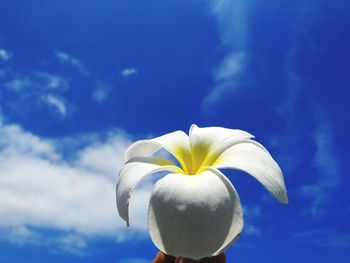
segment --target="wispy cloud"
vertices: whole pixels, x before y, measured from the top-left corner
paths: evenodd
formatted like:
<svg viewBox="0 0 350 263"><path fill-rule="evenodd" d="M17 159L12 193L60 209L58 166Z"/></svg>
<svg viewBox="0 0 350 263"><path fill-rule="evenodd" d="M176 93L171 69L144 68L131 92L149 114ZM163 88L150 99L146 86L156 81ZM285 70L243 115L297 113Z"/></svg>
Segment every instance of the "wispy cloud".
<svg viewBox="0 0 350 263"><path fill-rule="evenodd" d="M110 94L112 87L111 89L111 84L107 82L103 82L99 81L96 88L93 91L92 95L92 99L97 103L102 103L108 98L109 92Z"/></svg>
<svg viewBox="0 0 350 263"><path fill-rule="evenodd" d="M222 45L230 49L245 49L248 36L247 24L248 10L250 4L245 1L239 0L235 1L229 0L217 0L209 3L213 14L216 18L219 31L219 36L221 40Z"/></svg>
<svg viewBox="0 0 350 263"><path fill-rule="evenodd" d="M319 122L317 129L316 128L314 139L316 147L316 151L313 160L313 164L319 172L323 174L322 182L321 180L322 185L329 186L331 187L337 185L338 181L339 171L339 167L338 158L336 158L334 146L335 144L333 130L327 116L323 116L324 119Z"/></svg>
<svg viewBox="0 0 350 263"><path fill-rule="evenodd" d="M319 125L315 131L314 136L314 142L316 149L313 158L313 166L319 175L319 179L312 184L303 185L300 189L301 193L312 199L312 204L310 208L310 212L312 216L317 217L321 216L325 214L325 207L330 201L331 190L338 185L339 179L339 164L336 155L335 148L335 144L333 136L333 131L329 121L325 116L323 116L319 121Z"/></svg>
<svg viewBox="0 0 350 263"><path fill-rule="evenodd" d="M308 216L319 217L323 215L330 201L333 189L338 185L340 168L337 159L336 145L334 135L334 129L331 120L326 112L315 99L310 99L305 92L305 85L303 77L297 70L297 63L299 47L297 36L295 40L291 45L285 56L285 70L287 86L287 95L282 104L277 108L277 112L282 116L286 116L286 126L283 132L284 136L289 137L284 141L289 142L289 156L286 160L286 165L289 169L289 173L295 170L302 163L306 153L301 147L294 146L303 143L303 140L310 140L310 137L305 138L303 129L305 128L299 118L302 114L308 118L313 125L307 127L312 134L312 141L314 148L312 155L311 161L308 168L317 175L316 179L311 183L303 183L299 188L299 192L303 198L308 198L311 203L303 213ZM301 113L299 106L301 102L304 107ZM305 19L300 19L299 24ZM302 28L307 27L303 23Z"/></svg>
<svg viewBox="0 0 350 263"><path fill-rule="evenodd" d="M7 51L4 49L0 48L0 60L7 61L8 61L12 58L12 54L8 51Z"/></svg>
<svg viewBox="0 0 350 263"><path fill-rule="evenodd" d="M0 84L6 89L1 91L0 92L0 96L3 91L2 104L10 107L16 111L19 109L18 105L21 105L20 109L21 109L20 113L25 114L29 112L41 111L43 107L47 107L51 109L61 117L67 117L68 113L72 112L73 106L71 103L64 98L63 94L70 88L69 81L65 78L59 75L46 72L31 72L27 74L15 74L11 72L6 72L6 81ZM6 97L12 98L9 101Z"/></svg>
<svg viewBox="0 0 350 263"><path fill-rule="evenodd" d="M65 102L61 99L53 95L49 94L49 95L42 97L43 101L46 103L59 113L62 117L65 117L67 113L67 107Z"/></svg>
<svg viewBox="0 0 350 263"><path fill-rule="evenodd" d="M249 218L257 218L261 217L262 214L261 209L259 206L245 206L243 207L244 213L244 215Z"/></svg>
<svg viewBox="0 0 350 263"><path fill-rule="evenodd" d="M21 246L30 244L31 245L39 246L46 249L50 250L54 252L65 253L73 254L79 256L83 256L87 255L87 250L88 244L86 238L80 234L74 233L65 232L59 233L57 231L51 235L47 229L43 230L35 229L31 227L20 225L15 225L8 227L0 227L0 234L1 232L0 240L8 242L12 244Z"/></svg>
<svg viewBox="0 0 350 263"><path fill-rule="evenodd" d="M244 233L250 236L258 236L258 238L262 234L260 229L258 227L251 224L245 224L244 231Z"/></svg>
<svg viewBox="0 0 350 263"><path fill-rule="evenodd" d="M293 234L293 237L299 240L304 243L312 244L324 248L350 248L350 233L341 231L339 231L334 227L330 228L324 228L307 230L302 232L296 233Z"/></svg>
<svg viewBox="0 0 350 263"><path fill-rule="evenodd" d="M25 89L31 85L32 83L30 79L25 77L26 78L17 78L13 79L5 84L4 86L9 89L13 91L23 91L21 90Z"/></svg>
<svg viewBox="0 0 350 263"><path fill-rule="evenodd" d="M89 75L89 73L86 69L83 63L76 58L72 56L67 53L60 51L55 52L55 54L58 61L63 64L70 65L76 68L81 73L85 75Z"/></svg>
<svg viewBox="0 0 350 263"><path fill-rule="evenodd" d="M49 89L56 90L64 91L68 89L69 87L68 80L65 78L61 76L56 74L52 74L45 72L37 72L33 75L39 80L37 81L42 81L43 86Z"/></svg>
<svg viewBox="0 0 350 263"><path fill-rule="evenodd" d="M95 102L100 103L104 102L105 101L107 97L107 93L103 90L99 89L95 89L97 90L94 90L92 94L92 98Z"/></svg>
<svg viewBox="0 0 350 263"><path fill-rule="evenodd" d="M216 105L219 102L226 96L231 94L234 90L240 88L240 79L241 75L244 71L244 68L247 62L246 54L242 51L238 52L234 52L225 57L221 63L217 68L214 73L215 87L208 93L203 101L203 107L206 109Z"/></svg>
<svg viewBox="0 0 350 263"><path fill-rule="evenodd" d="M121 71L121 76L127 78L138 74L138 70L135 68L126 68Z"/></svg>
<svg viewBox="0 0 350 263"><path fill-rule="evenodd" d="M311 204L303 211L303 215L318 217L324 215L331 198L333 189L338 186L339 176L339 166L334 135L334 129L331 120L324 109L319 104L316 100L310 99L307 93L305 93L305 85L303 77L297 70L296 63L299 45L295 41L286 53L285 58L285 70L287 86L287 95L280 105L276 108L276 112L285 119L285 126L280 135L280 140L275 143L284 146L286 154L281 153L280 155L285 168L290 175L294 172L299 173L298 169L308 169L311 176L315 174L313 183L305 183L301 178L298 192L302 198L310 200ZM305 153L305 147L294 147L302 143L306 140L312 144L314 151L311 153ZM310 120L307 124L307 128L312 135L312 141L305 133L306 126L300 118L302 115ZM311 160L307 167L300 167L306 157ZM301 102L304 107L302 109L298 108Z"/></svg>
<svg viewBox="0 0 350 263"><path fill-rule="evenodd" d="M130 141L126 134L116 131L112 131L103 136L97 135L82 135L70 138L44 139L24 130L19 125L1 123L0 128L0 194L1 212L0 231L2 238L14 242L23 243L35 240L40 243L42 239L42 232L35 229L51 229L62 232L53 242L59 242L63 249L68 250L84 249L87 245L89 237L102 236L121 241L130 238L135 231L144 231L148 228L146 222L147 214L147 202L151 188L151 184L146 184L137 191L131 201L131 222L133 230L126 229L124 222L118 217L115 205L115 185L117 173L123 162L123 154Z"/></svg>
<svg viewBox="0 0 350 263"><path fill-rule="evenodd" d="M54 243L59 249L60 250L66 253L74 254L79 256L83 256L87 254L86 249L88 248L88 244L86 240L83 236L76 234L72 233L74 234L67 234L62 236L62 237L54 239Z"/></svg>
<svg viewBox="0 0 350 263"><path fill-rule="evenodd" d="M244 231L243 229L243 234L245 234L249 236L257 236L255 237L261 236L262 232L262 230L255 224L254 220L261 217L262 215L261 209L260 206L255 206L257 205L253 206L245 206L243 207L245 222Z"/></svg>
<svg viewBox="0 0 350 263"><path fill-rule="evenodd" d="M247 13L249 5L246 1L236 0L238 1L224 0L210 2L212 13L217 22L219 35L222 47L227 50L227 55L223 58L221 62L214 71L214 85L207 95L205 97L203 101L203 107L204 111L209 111L226 96L232 94L236 89L241 88L240 83L246 68L248 61L248 54L246 44L248 38L247 23Z"/></svg>
<svg viewBox="0 0 350 263"><path fill-rule="evenodd" d="M29 229L28 227L20 225L20 226L1 227L0 230L1 233L0 240L4 240L13 244L20 245L22 245L26 243L35 244L42 243L37 241L40 239L40 236L35 232Z"/></svg>
<svg viewBox="0 0 350 263"><path fill-rule="evenodd" d="M32 90L49 91L59 91L61 92L69 89L69 85L68 80L57 74L53 74L46 72L34 72L27 74L23 75L11 74L10 78L12 79L4 84L5 87L11 90L16 91L23 91L23 92Z"/></svg>

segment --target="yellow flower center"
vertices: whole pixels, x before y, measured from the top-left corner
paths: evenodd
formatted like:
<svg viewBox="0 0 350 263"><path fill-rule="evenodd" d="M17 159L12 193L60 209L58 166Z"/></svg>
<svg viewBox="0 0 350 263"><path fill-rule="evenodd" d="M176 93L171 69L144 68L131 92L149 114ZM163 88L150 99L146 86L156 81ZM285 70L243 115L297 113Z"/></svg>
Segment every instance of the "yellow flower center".
<svg viewBox="0 0 350 263"><path fill-rule="evenodd" d="M188 175L197 175L203 171L207 166L211 166L215 164L219 156L218 152L213 151L210 143L200 142L202 143L191 144L190 150L182 148L176 148L176 156L180 164L182 169L182 173Z"/></svg>

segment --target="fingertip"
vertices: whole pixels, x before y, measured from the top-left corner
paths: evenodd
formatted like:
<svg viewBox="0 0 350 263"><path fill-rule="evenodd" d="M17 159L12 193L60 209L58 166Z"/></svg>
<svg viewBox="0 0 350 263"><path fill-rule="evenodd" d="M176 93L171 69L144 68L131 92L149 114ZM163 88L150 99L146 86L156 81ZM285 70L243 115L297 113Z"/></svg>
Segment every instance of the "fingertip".
<svg viewBox="0 0 350 263"><path fill-rule="evenodd" d="M174 257L167 255L161 251L160 250L152 262L153 263L174 263L175 259Z"/></svg>
<svg viewBox="0 0 350 263"><path fill-rule="evenodd" d="M197 263L195 262L202 263L226 263L226 257L224 253L221 253L220 255L208 258L204 258L198 261L196 261L191 259L187 259L181 258L183 259L176 259L178 260L174 262L177 263Z"/></svg>
<svg viewBox="0 0 350 263"><path fill-rule="evenodd" d="M226 255L223 253L221 253L221 254L217 256L217 258L215 262L220 263L226 263Z"/></svg>

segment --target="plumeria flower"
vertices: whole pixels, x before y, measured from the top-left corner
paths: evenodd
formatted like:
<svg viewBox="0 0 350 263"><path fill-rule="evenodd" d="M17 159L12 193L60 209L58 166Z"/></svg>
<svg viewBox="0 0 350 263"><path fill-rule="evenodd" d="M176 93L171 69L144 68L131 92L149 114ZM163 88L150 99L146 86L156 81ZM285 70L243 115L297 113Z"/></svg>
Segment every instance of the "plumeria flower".
<svg viewBox="0 0 350 263"><path fill-rule="evenodd" d="M192 124L188 135L182 131L176 131L153 139L136 141L127 150L125 154L125 164L120 172L116 192L118 213L129 224L128 206L131 193L140 180L156 172L165 171L169 173L155 183L151 196L148 214L148 226L151 238L155 245L166 254L176 257L190 258L196 260L217 255L221 253L238 239L243 227L243 212L239 197L234 187L225 175L218 170L227 168L245 171L256 179L279 201L284 204L289 203L283 176L281 170L269 153L262 145L253 140L254 136L245 131L216 127L201 128ZM157 154L160 150L164 150L175 158L162 158Z"/></svg>

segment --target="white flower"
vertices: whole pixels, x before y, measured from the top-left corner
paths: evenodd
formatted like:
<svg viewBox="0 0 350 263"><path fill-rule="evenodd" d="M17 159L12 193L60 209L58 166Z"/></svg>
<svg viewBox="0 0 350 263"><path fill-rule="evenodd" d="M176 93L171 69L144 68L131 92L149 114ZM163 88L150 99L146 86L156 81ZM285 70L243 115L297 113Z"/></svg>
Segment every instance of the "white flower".
<svg viewBox="0 0 350 263"><path fill-rule="evenodd" d="M119 214L129 225L128 206L131 193L141 179L156 172L163 171L170 172L155 184L151 197L149 206L148 225L152 240L159 249L167 254L177 257L184 257L197 260L204 257L214 256L222 252L238 238L243 228L243 213L238 194L229 180L217 169L226 168L241 170L246 172L255 178L274 196L282 203L286 204L288 199L283 176L280 168L265 148L255 141L251 140L253 136L245 131L228 129L219 127L210 127L202 128L192 125L188 135L180 130L149 140L141 140L134 143L127 149L125 156L126 163L120 172L116 191L117 199L117 206ZM161 149L165 150L175 157L179 165L171 161L154 155Z"/></svg>

